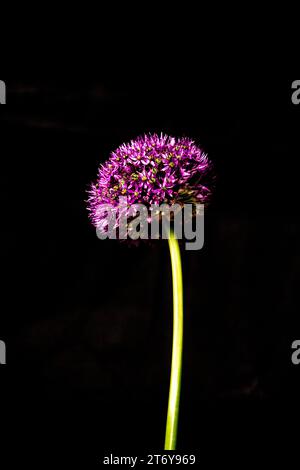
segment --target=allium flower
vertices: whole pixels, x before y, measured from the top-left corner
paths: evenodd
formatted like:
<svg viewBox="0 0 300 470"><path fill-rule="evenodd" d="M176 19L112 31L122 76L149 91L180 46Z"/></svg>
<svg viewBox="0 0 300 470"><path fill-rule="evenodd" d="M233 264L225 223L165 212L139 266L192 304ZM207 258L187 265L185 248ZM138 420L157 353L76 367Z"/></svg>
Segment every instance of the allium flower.
<svg viewBox="0 0 300 470"><path fill-rule="evenodd" d="M123 217L128 221L132 215L132 210L136 210L135 204L140 204L139 209L146 214L143 221L144 227L149 228L148 224L155 220L160 220L158 207L163 207L162 215L169 211L161 205L173 206L172 210L175 214L174 205L180 213L183 206L188 204L197 209L196 204L204 204L209 200L212 190L212 167L205 153L190 138L176 138L161 134L160 136L155 134L143 136L123 145L113 152L107 162L100 166L97 181L90 187L88 202L88 208L92 222L103 235L107 234L110 223L106 219L105 211L113 215L113 229L119 229L119 234L123 229ZM173 290L173 346L168 410L166 427L165 450L176 450L181 383L182 356L183 342L183 285L180 250L177 234L174 228L169 226L168 237L172 268ZM194 211L190 209L188 217L189 221L193 223ZM126 200L125 205L120 205L120 200ZM176 215L172 220L176 226Z"/></svg>
<svg viewBox="0 0 300 470"><path fill-rule="evenodd" d="M211 164L202 149L195 145L194 141L188 138L176 138L165 135L148 134L138 138L127 144L121 145L99 169L97 182L92 185L89 192L88 205L91 220L96 227L101 227L103 213L98 209L107 204L117 207L120 196L127 196L128 206L137 203L141 203L147 206L154 204L160 205L164 203L168 204L203 203L207 202L211 194Z"/></svg>

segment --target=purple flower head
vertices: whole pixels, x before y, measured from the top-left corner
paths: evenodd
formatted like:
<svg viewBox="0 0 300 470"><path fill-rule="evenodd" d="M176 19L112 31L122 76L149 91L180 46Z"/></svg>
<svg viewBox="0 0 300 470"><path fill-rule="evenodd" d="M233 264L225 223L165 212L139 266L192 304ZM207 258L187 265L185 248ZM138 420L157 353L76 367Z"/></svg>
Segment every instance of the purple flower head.
<svg viewBox="0 0 300 470"><path fill-rule="evenodd" d="M97 227L101 226L101 216L98 209L107 204L117 207L121 196L126 196L129 206L136 203L143 204L148 207L153 204L160 205L164 203L169 205L178 204L203 204L209 201L212 190L211 164L203 150L195 145L194 141L189 138L177 138L165 135L150 134L139 137L127 144L122 145L112 153L109 159L99 168L97 181L91 185L88 201L88 208L92 223Z"/></svg>

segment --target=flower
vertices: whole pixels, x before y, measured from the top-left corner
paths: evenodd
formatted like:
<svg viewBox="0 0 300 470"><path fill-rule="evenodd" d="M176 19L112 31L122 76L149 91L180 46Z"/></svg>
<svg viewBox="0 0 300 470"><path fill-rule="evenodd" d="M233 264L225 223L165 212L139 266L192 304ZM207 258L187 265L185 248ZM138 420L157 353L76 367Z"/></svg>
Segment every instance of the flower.
<svg viewBox="0 0 300 470"><path fill-rule="evenodd" d="M87 202L91 221L97 227L101 226L103 219L99 208L108 204L117 208L121 196L126 196L129 206L136 203L144 204L148 207L153 204L159 205L164 204L203 204L209 200L212 191L211 164L203 150L196 145L191 138L177 138L166 135L149 134L137 138L129 143L121 145L118 149L111 153L110 158L99 168L97 181L91 185Z"/></svg>

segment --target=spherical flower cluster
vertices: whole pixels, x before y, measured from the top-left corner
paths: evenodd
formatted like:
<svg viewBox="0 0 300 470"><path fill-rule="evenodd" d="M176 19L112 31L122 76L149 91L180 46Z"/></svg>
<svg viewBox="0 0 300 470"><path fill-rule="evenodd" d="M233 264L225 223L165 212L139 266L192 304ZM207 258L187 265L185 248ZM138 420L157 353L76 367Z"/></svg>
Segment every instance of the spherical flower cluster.
<svg viewBox="0 0 300 470"><path fill-rule="evenodd" d="M203 204L209 200L211 193L211 164L203 150L195 145L194 141L188 138L177 138L164 135L151 134L139 137L127 144L121 145L99 169L97 181L91 185L88 201L88 208L91 220L96 227L100 226L102 214L99 217L99 208L106 204L118 206L120 196L127 197L128 206L137 203L147 205L175 204L196 203Z"/></svg>

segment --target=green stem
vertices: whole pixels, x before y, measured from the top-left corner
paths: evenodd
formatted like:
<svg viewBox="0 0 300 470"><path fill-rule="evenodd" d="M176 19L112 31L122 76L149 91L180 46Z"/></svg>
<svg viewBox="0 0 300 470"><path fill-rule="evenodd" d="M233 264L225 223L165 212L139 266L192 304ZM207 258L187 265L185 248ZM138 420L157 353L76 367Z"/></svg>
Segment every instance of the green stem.
<svg viewBox="0 0 300 470"><path fill-rule="evenodd" d="M173 335L172 358L171 374L169 396L165 443L165 450L176 450L176 445L180 397L181 381L182 359L183 333L183 287L180 248L178 242L173 233L171 231L169 241L169 246L171 258L173 286Z"/></svg>

